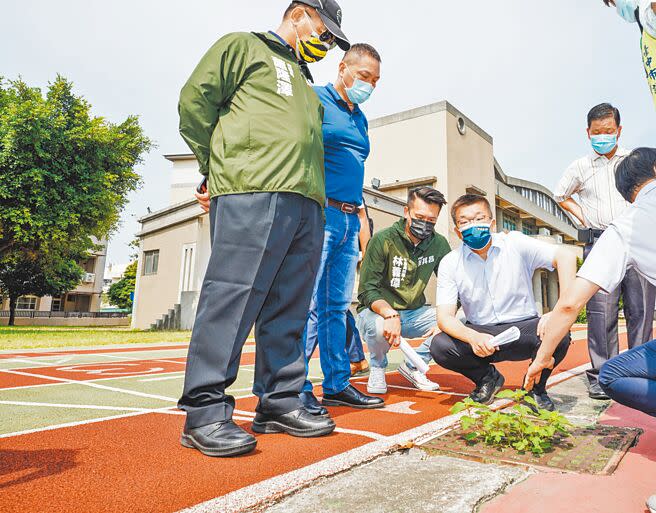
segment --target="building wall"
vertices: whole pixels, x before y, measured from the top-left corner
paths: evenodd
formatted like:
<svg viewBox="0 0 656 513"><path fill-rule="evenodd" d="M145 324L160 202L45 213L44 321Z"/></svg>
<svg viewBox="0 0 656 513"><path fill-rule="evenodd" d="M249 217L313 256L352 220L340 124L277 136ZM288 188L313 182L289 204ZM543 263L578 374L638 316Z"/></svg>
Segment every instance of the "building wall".
<svg viewBox="0 0 656 513"><path fill-rule="evenodd" d="M199 167L196 159L181 159L172 161L173 169L171 176L171 183L169 195L169 204L171 205L186 201L193 197L194 188L201 182L202 176L199 172Z"/></svg>
<svg viewBox="0 0 656 513"><path fill-rule="evenodd" d="M452 204L457 198L466 193L468 187L474 186L486 193L486 197L494 208L495 194L494 159L492 142L468 125L463 136L458 130L458 117L451 112L446 112L447 161L448 177L445 193L448 202ZM455 226L450 217L449 208L440 216L442 229L448 224L448 238L451 246L457 246L460 242L455 232Z"/></svg>
<svg viewBox="0 0 656 513"><path fill-rule="evenodd" d="M203 238L200 233L207 223L203 223L198 218L143 236L137 273L137 289L135 293L135 301L132 326L138 329L146 329L177 303L180 298L180 278L182 269L183 251L185 244L196 244L197 249ZM157 273L152 275L144 275L144 264L143 253L152 250L159 250L159 259ZM196 288L204 272L200 272L197 259L194 263L194 274L193 278ZM194 259L198 258L198 251L194 251Z"/></svg>
<svg viewBox="0 0 656 513"><path fill-rule="evenodd" d="M365 173L365 185L370 185L372 178L378 178L385 184L426 176L437 176L439 185L446 177L446 133L445 112L435 112L392 123L394 116L371 121L369 133L371 144L371 152L366 164Z"/></svg>

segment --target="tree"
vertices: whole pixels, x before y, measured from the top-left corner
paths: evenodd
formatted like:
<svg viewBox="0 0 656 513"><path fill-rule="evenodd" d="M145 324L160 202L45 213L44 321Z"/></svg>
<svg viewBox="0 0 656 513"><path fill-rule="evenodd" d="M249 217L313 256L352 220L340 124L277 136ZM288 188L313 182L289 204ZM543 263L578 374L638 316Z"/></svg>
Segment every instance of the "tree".
<svg viewBox="0 0 656 513"><path fill-rule="evenodd" d="M111 304L124 309L132 309L133 302L129 295L135 290L137 266L137 261L135 260L127 266L121 279L110 287L108 294L109 300Z"/></svg>
<svg viewBox="0 0 656 513"><path fill-rule="evenodd" d="M15 322L15 312L18 298L22 295L32 294L40 296L47 295L60 295L72 289L79 283L83 271L75 258L71 258L70 253L51 251L46 258L43 254L31 253L22 254L14 253L10 256L4 258L0 267L0 291L9 298L10 312L8 325L13 326Z"/></svg>
<svg viewBox="0 0 656 513"><path fill-rule="evenodd" d="M56 266L37 275L54 277L53 273L60 269L56 264L86 254L96 247L94 240L103 240L117 229L121 213L128 201L128 194L140 187L141 179L134 169L153 145L144 134L136 116L131 116L119 124L114 124L101 117L92 117L90 103L73 93L72 84L58 75L44 96L38 88L30 87L21 80L6 82L0 78L0 269L5 277L2 286L5 295L15 295L14 284L21 283L23 269L14 265L21 256L30 255L29 262ZM47 286L32 279L32 291L22 287L23 292L36 294ZM8 275L13 268L18 273L17 280Z"/></svg>

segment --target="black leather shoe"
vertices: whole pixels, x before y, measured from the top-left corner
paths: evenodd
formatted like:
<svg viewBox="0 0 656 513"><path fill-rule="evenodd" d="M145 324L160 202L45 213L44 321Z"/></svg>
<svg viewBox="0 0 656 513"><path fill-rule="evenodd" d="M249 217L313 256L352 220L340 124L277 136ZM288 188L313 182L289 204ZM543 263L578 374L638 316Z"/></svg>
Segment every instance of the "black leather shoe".
<svg viewBox="0 0 656 513"><path fill-rule="evenodd" d="M304 391L299 394L299 397L304 407L307 411L313 415L318 416L328 416L328 410L322 406L312 392L308 392Z"/></svg>
<svg viewBox="0 0 656 513"><path fill-rule="evenodd" d="M208 456L223 457L236 456L250 452L255 449L257 442L253 436L238 426L231 420L227 420L196 428L189 429L185 426L180 441L183 446L189 448L194 448Z"/></svg>
<svg viewBox="0 0 656 513"><path fill-rule="evenodd" d="M556 410L555 405L549 396L546 392L539 392L532 390L526 395L531 397L535 400L537 404L539 409L547 410L552 412ZM534 406L530 404L525 404L530 408L537 413L537 412Z"/></svg>
<svg viewBox="0 0 656 513"><path fill-rule="evenodd" d="M498 372L494 366L491 366L487 374L481 382L469 396L471 399L482 404L491 404L494 400L495 395L503 386L505 382L505 379L502 374Z"/></svg>
<svg viewBox="0 0 656 513"><path fill-rule="evenodd" d="M327 435L334 431L336 426L333 420L329 417L324 417L312 415L304 408L300 408L291 412L281 415L276 416L257 413L253 422L252 427L253 431L257 433L267 434L274 433L285 433L299 437L317 437Z"/></svg>
<svg viewBox="0 0 656 513"><path fill-rule="evenodd" d="M381 408L384 407L384 400L378 397L369 396L364 394L354 387L354 386L350 384L343 391L337 394L324 394L322 402L323 406L345 406L354 408L367 409Z"/></svg>
<svg viewBox="0 0 656 513"><path fill-rule="evenodd" d="M598 383L594 383L589 385L589 398L597 400L610 400L610 397L606 394Z"/></svg>

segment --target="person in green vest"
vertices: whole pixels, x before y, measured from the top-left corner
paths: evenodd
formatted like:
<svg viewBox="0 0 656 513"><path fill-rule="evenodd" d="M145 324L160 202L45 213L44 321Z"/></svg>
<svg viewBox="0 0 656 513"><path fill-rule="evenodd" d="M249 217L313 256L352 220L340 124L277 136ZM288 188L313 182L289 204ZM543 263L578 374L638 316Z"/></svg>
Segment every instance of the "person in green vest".
<svg viewBox="0 0 656 513"><path fill-rule="evenodd" d="M284 433L305 438L329 434L336 428L333 419L308 414L298 397L306 378L302 336L322 249L325 195L322 125L323 107L311 86L307 64L319 61L335 46L348 51L350 44L341 29L342 12L335 0L304 0L290 3L276 32L227 34L208 50L183 88L179 100L180 133L198 159L200 172L207 178L207 193L202 188L197 197L202 206L209 210L211 254L202 286L188 355L183 393L178 405L187 415L180 443L210 456L233 456L253 451L257 439L231 421L236 400L225 391L235 382L244 343L255 324L256 360L253 391L259 399L252 428L255 433Z"/></svg>
<svg viewBox="0 0 656 513"><path fill-rule="evenodd" d="M648 84L656 107L656 2L649 0L602 0L606 6L615 6L619 15L626 21L630 23L637 23L641 32L641 52Z"/></svg>
<svg viewBox="0 0 656 513"><path fill-rule="evenodd" d="M375 234L370 241L361 268L358 296L359 301L357 322L358 330L367 344L370 355L370 373L366 390L372 394L385 394L387 390L385 374L388 363L387 354L392 346L398 346L401 338L427 338L417 352L427 362L431 360L430 343L432 336L438 332L435 307L426 306L425 289L432 275L436 275L441 261L451 250L446 238L434 231L439 214L446 201L442 193L431 187L424 186L410 189L403 217L390 227ZM436 390L440 387L407 360L399 368L399 373L415 387L421 390Z"/></svg>

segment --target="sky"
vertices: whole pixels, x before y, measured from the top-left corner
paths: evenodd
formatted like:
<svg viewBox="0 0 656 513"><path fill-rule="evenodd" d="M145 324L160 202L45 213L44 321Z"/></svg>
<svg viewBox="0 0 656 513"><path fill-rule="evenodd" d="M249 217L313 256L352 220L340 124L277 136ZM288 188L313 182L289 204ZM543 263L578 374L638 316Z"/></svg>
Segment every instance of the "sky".
<svg viewBox="0 0 656 513"><path fill-rule="evenodd" d="M538 182L552 189L570 162L590 151L585 129L588 109L607 100L621 109L623 129L622 144L628 148L656 145L656 117L641 64L638 26L626 23L600 0L477 0L459 1L433 0L338 0L343 10L343 29L352 42L368 42L383 56L381 82L363 109L370 119L447 99L494 138L494 154L507 174ZM76 92L93 104L93 113L118 124L131 114L137 114L146 133L157 145L138 168L144 186L132 194L118 231L112 236L108 249L108 263L126 263L132 251L127 245L139 228L137 218L167 205L171 167L164 154L189 152L178 133L177 103L179 91L204 52L221 36L233 31L264 31L277 28L288 0L114 0L107 2L84 0L4 0L0 28L0 74L9 80L20 77L32 86L44 87L60 73L74 83ZM317 85L334 80L341 52L337 49L311 68Z"/></svg>

